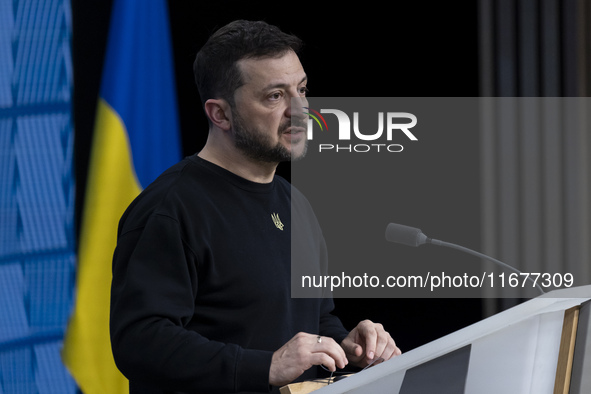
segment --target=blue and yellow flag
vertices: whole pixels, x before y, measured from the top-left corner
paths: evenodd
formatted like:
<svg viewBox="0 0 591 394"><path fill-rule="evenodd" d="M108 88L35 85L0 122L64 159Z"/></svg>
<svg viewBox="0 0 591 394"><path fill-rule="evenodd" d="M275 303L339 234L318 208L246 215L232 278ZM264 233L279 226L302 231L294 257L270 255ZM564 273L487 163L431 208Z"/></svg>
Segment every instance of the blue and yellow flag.
<svg viewBox="0 0 591 394"><path fill-rule="evenodd" d="M165 169L181 158L172 54L167 5L165 0L114 0L113 6L89 167L80 236L78 258L76 306L69 324L62 355L64 362L85 394L114 394L128 392L128 382L116 368L112 355L109 336L109 311L112 258L115 246L118 222L125 209L138 194Z"/></svg>

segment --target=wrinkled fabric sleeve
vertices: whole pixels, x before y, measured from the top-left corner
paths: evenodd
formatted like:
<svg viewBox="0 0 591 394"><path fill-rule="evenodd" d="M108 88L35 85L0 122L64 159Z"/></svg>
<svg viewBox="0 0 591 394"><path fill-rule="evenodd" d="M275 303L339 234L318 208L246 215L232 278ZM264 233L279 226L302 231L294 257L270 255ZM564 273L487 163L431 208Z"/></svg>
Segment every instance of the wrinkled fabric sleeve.
<svg viewBox="0 0 591 394"><path fill-rule="evenodd" d="M197 287L197 263L195 254L183 240L178 221L165 215L153 214L144 227L128 230L120 235L113 262L113 279L111 291L111 314L110 325L112 348L116 364L123 374L131 381L135 379L172 390L228 393L245 391L269 392L268 381L272 352L246 349L236 345L209 340L198 333L184 328L193 316Z"/></svg>

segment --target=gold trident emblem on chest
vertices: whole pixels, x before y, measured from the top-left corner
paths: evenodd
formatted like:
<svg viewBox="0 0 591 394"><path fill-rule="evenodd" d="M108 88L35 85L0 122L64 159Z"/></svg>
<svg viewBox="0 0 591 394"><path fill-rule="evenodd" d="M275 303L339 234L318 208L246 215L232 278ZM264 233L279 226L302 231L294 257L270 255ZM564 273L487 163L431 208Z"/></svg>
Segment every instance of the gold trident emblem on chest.
<svg viewBox="0 0 591 394"><path fill-rule="evenodd" d="M280 219L278 214L276 213L274 213L271 215L273 222L278 229L283 231L284 226Z"/></svg>

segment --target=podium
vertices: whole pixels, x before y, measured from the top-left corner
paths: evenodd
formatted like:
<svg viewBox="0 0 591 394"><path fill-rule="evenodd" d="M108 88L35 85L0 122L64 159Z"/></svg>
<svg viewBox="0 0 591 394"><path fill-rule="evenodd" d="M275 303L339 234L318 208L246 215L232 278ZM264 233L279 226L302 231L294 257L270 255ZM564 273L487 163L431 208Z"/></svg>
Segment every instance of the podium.
<svg viewBox="0 0 591 394"><path fill-rule="evenodd" d="M552 291L502 312L380 364L314 391L314 394L360 393L439 394L524 394L565 393L576 394L591 393L591 285L576 288Z"/></svg>

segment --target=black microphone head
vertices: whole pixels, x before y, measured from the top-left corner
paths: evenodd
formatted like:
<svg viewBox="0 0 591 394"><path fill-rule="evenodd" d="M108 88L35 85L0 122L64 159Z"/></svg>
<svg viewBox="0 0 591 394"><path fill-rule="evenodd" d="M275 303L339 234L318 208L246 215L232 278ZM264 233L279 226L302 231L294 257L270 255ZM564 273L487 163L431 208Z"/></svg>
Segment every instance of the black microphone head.
<svg viewBox="0 0 591 394"><path fill-rule="evenodd" d="M427 242L427 237L420 229L407 226L399 224L391 223L387 227L385 236L387 241L392 242L403 244L409 246L417 247Z"/></svg>

